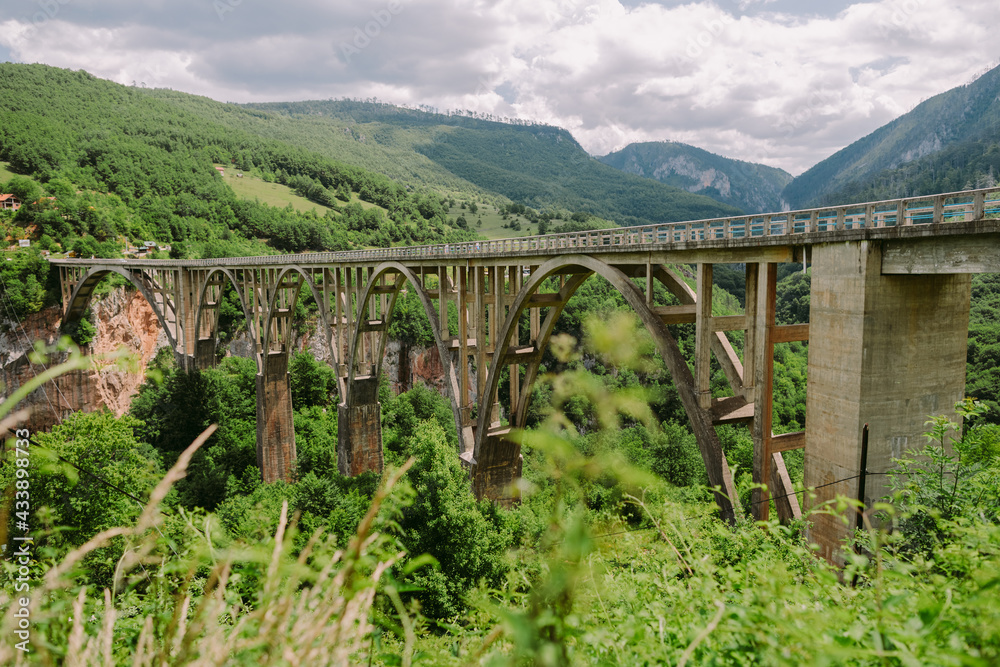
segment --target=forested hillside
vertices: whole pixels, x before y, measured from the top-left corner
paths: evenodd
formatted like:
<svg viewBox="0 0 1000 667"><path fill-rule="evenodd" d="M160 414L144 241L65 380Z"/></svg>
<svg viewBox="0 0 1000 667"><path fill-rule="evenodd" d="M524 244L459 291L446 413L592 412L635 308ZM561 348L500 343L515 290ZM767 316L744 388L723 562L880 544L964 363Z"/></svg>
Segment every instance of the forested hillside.
<svg viewBox="0 0 1000 667"><path fill-rule="evenodd" d="M792 180L792 176L783 170L763 165L726 158L687 144L666 141L658 142L633 143L620 150L598 158L602 162L625 172L648 178L698 194L702 194L750 213L782 211L788 206L781 196L782 189Z"/></svg>
<svg viewBox="0 0 1000 667"><path fill-rule="evenodd" d="M679 189L620 173L589 156L567 131L550 126L526 123L515 123L405 109L386 104L342 100L248 105L256 110L281 112L318 130L317 137L301 139L313 146L336 146L345 136L370 145L375 155L391 155L408 146L434 164L479 189L500 194L516 202L538 208L554 206L585 212L623 224L639 224L716 217L738 213L736 208ZM404 163L411 172L410 176L435 183L439 170L428 170L422 161L409 156ZM281 136L292 141L290 125Z"/></svg>
<svg viewBox="0 0 1000 667"><path fill-rule="evenodd" d="M1000 67L996 67L973 82L934 96L907 113L829 157L794 179L782 193L794 209L825 203L880 199L882 193L897 196L960 190L995 177L995 160L983 157L1000 138Z"/></svg>
<svg viewBox="0 0 1000 667"><path fill-rule="evenodd" d="M432 191L414 192L382 175L219 123L165 102L140 89L129 88L91 77L86 72L0 63L0 156L16 173L29 176L46 191L22 184L26 204L13 220L21 228L33 225L67 248L84 235L101 243L122 237L189 244L193 253L204 255L267 253L262 241L275 251L330 250L410 242L425 243L473 236L448 224L444 199ZM291 187L329 208L324 216L282 210L239 198L219 179L214 164L259 173ZM379 207L366 209L351 202L352 193Z"/></svg>
<svg viewBox="0 0 1000 667"><path fill-rule="evenodd" d="M853 181L839 190L824 195L818 203L829 205L846 202L874 201L923 195L930 193L950 192L995 186L1000 176L1000 129L976 139L960 142L900 167L879 172L873 175Z"/></svg>
<svg viewBox="0 0 1000 667"><path fill-rule="evenodd" d="M291 480L265 485L256 466L257 368L254 360L227 355L212 369L186 373L163 348L126 414L76 412L47 433L17 433L0 464L0 543L13 555L30 524L32 557L0 569L0 665L24 659L11 639L24 627L14 609L30 610L31 659L41 664L373 664L385 665L768 664L995 664L1000 658L1000 515L1000 448L996 280L976 278L970 323L969 388L964 435L940 420L930 422L936 446L900 463L908 474L893 478L894 505L875 505L846 549L848 566L839 572L818 557L798 526L750 522L753 442L745 425L718 428L744 512L733 526L719 520L702 460L671 377L650 338L615 287L595 276L565 305L531 397L523 450L520 502L508 509L474 498L456 451L458 439L448 401L421 385L394 396L385 382L379 390L386 473L345 478L337 467L336 372L306 353L292 354L289 367L297 458ZM40 249L119 257L125 242L159 241L176 257L209 257L473 239L478 206L487 202L507 224L578 228L591 224L590 212L627 222L717 215L732 208L596 163L561 129L418 112L369 103L340 102L240 107L176 93L122 87L75 71L0 63L0 161L9 166L0 184L26 203L18 212L0 215L6 235L32 238L33 248L10 251L0 266L5 311L13 321L56 301L54 276ZM807 343L775 345L775 433L800 430L805 422ZM794 265L783 265L776 297L779 324L808 320L809 276ZM430 324L415 295L401 295L389 334L411 346L430 344ZM316 207L274 206L237 194L230 186L233 171L306 196ZM742 313L743 266L717 266L711 312L722 317ZM218 306L225 341L247 334L238 303L229 291ZM293 330L316 328L318 306L307 292L295 305ZM694 326L670 327L687 358L693 358ZM791 475L801 493L802 450L784 454ZM713 368L713 395L730 391L722 370ZM847 502L819 509L857 521ZM27 580L33 597L27 605L10 593ZM96 332L84 322L69 334L82 343ZM506 416L509 379L503 371L499 395ZM71 354L69 369L101 372ZM457 308L447 318L451 336L459 335ZM657 285L656 303L678 303ZM690 266L673 269L692 284ZM0 423L15 405L0 404Z"/></svg>

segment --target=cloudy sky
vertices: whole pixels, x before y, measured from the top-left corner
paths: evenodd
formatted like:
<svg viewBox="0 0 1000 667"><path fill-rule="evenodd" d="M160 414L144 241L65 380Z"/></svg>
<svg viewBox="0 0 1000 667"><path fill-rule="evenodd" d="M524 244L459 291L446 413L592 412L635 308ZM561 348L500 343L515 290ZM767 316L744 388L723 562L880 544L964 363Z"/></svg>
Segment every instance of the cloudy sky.
<svg viewBox="0 0 1000 667"><path fill-rule="evenodd" d="M393 103L469 110L547 122L569 129L588 151L599 156L634 141L673 140L693 144L724 155L773 165L798 173L935 94L966 83L1000 61L1000 42L994 30L1000 16L998 1L914 0L727 0L682 2L675 0L283 0L0 0L0 61L37 62L86 71L122 83L171 88L233 102L372 97Z"/></svg>

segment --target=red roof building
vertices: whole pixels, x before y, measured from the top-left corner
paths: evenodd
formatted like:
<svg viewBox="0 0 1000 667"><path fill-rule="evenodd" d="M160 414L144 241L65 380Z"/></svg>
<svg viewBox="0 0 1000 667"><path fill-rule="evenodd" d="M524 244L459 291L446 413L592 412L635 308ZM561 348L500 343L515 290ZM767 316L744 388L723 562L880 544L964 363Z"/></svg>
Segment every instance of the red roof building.
<svg viewBox="0 0 1000 667"><path fill-rule="evenodd" d="M9 210L16 211L22 206L20 201L14 194L0 194L0 210Z"/></svg>

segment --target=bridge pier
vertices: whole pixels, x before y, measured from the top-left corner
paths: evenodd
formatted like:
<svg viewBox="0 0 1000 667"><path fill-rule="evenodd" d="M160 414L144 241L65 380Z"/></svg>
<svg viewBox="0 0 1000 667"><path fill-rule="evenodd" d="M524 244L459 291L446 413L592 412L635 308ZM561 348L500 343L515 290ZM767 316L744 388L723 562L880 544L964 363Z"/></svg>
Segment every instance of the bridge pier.
<svg viewBox="0 0 1000 667"><path fill-rule="evenodd" d="M480 450L480 458L471 466L472 488L477 499L486 498L504 507L512 507L519 501L513 485L521 476L523 460L520 444L506 438L511 429L505 428L488 433ZM462 454L463 461L471 462L472 451Z"/></svg>
<svg viewBox="0 0 1000 667"><path fill-rule="evenodd" d="M809 348L804 486L817 488L813 499L806 497L807 509L816 507L841 495L857 499L862 434L865 424L869 424L868 472L883 473L893 467L892 459L903 456L907 450L923 448L928 415L946 414L955 419L954 404L964 396L971 284L970 275L882 275L882 242L862 241L813 245L810 326L824 335L812 337ZM843 563L842 542L854 529L833 515L812 515L808 539L820 545L822 555L833 563ZM889 493L888 478L881 474L867 477L865 502L868 506Z"/></svg>
<svg viewBox="0 0 1000 667"><path fill-rule="evenodd" d="M355 476L368 471L382 472L384 462L382 446L381 417L381 406L378 400L378 376L368 376L355 378L347 395L346 402L338 405L338 467L341 474L347 476Z"/></svg>
<svg viewBox="0 0 1000 667"><path fill-rule="evenodd" d="M194 362L196 368L200 370L203 369L214 368L216 364L217 340L213 337L211 338L199 339L196 343Z"/></svg>
<svg viewBox="0 0 1000 667"><path fill-rule="evenodd" d="M257 374L257 463L265 483L279 480L290 481L293 464L296 458L296 453L291 395L288 370L288 352L266 354L263 358L263 373Z"/></svg>
<svg viewBox="0 0 1000 667"><path fill-rule="evenodd" d="M839 495L857 497L861 433L869 425L869 472L886 472L894 458L923 445L928 414L953 415L953 404L963 396L971 272L1000 272L1000 187L818 209L489 241L283 256L192 260L58 259L66 322L82 318L97 284L112 272L124 277L147 298L183 366L206 368L214 363L215 335L224 292L231 287L239 301L258 360L258 460L265 480L288 479L295 453L287 359L298 295L305 286L320 309L342 398L338 447L341 472L351 475L382 468L378 380L395 301L405 284L414 288L431 323L444 369L443 378L476 494L507 503L507 484L520 474L520 452L501 429L494 408L501 367L510 367L510 423L520 427L554 322L582 282L595 273L611 281L652 333L683 398L724 518L737 516L735 488L712 423L754 423L753 480L769 486L754 494L756 517L766 518L771 495L781 517L797 516L781 453L805 447L805 486L817 487L817 497L805 503L813 508ZM774 434L771 427L774 345L809 339L807 418L805 432ZM778 325L775 316L776 264L804 259L813 256L811 324ZM747 265L746 310L741 316L712 313L712 264ZM815 515L809 535L835 563L849 529L832 517ZM694 375L667 325L695 324ZM698 265L698 293L666 267L677 264ZM713 395L714 362L724 371L732 396ZM886 479L880 475L867 480L868 503L886 494ZM730 331L744 331L744 355L741 361L726 336ZM680 304L656 300L662 284ZM469 372L472 359L478 378L473 382ZM523 314L530 330L520 331Z"/></svg>

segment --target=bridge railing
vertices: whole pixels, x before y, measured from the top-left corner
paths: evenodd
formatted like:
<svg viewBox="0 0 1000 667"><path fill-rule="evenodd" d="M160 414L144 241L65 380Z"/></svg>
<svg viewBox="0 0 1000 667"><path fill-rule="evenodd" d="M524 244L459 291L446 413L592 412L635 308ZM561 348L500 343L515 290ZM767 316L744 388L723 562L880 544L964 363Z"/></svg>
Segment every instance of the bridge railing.
<svg viewBox="0 0 1000 667"><path fill-rule="evenodd" d="M711 219L483 241L338 252L312 253L294 256L300 260L306 256L309 263L350 261L428 259L452 256L467 256L607 250L626 247L657 246L723 240L791 236L844 230L937 224L976 220L991 216L1000 217L1000 187L960 192L776 213L746 215ZM181 264L187 266L203 266L289 263L289 254L264 257L199 260L143 260L143 263ZM111 263L133 263L128 260L102 260Z"/></svg>
<svg viewBox="0 0 1000 667"><path fill-rule="evenodd" d="M524 252L608 249L617 247L673 244L717 240L796 235L843 230L946 223L973 220L993 215L1000 216L1000 187L977 190L839 206L691 221L494 240L360 251L337 254L359 259L420 258L454 255L500 254Z"/></svg>

